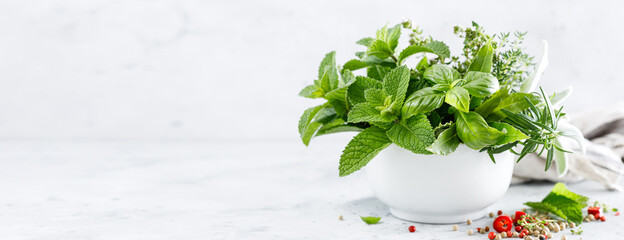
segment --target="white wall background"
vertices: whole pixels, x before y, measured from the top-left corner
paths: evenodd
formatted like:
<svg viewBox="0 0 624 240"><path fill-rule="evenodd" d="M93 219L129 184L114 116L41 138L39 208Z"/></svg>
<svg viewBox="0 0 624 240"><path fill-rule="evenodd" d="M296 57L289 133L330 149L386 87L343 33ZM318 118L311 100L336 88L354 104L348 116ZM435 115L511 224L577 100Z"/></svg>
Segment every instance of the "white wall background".
<svg viewBox="0 0 624 240"><path fill-rule="evenodd" d="M520 30L528 32L528 51L538 56L541 51L541 38L550 42L550 65L542 82L547 91L560 90L571 84L576 90L567 103L568 111L573 112L623 99L624 81L622 56L624 52L624 4L620 1L383 1L198 1L59 1L0 1L0 139L15 139L297 139L297 118L306 107L314 105L314 101L297 97L298 90L314 79L318 64L325 53L336 49L339 62L347 61L359 47L353 43L362 37L372 35L377 28L387 23L399 23L404 16L410 18L436 38L444 40L457 52L460 42L451 32L454 25L468 25L474 19L491 32Z"/></svg>

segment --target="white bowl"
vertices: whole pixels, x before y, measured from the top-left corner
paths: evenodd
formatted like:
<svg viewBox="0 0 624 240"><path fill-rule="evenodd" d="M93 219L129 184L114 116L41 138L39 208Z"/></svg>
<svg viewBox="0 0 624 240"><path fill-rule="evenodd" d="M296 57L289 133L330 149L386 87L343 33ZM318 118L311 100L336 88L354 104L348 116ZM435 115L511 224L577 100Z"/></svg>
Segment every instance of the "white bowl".
<svg viewBox="0 0 624 240"><path fill-rule="evenodd" d="M378 199L389 206L391 214L399 218L411 221L427 223L453 223L464 222L468 219L477 219L483 217L488 212L487 208L502 197L510 185L514 164L513 154L508 152L495 155L496 165L492 162L487 153L471 149L463 144L459 145L456 151L446 156L436 155L424 155L416 154L392 144L371 160L365 168L369 182Z"/></svg>

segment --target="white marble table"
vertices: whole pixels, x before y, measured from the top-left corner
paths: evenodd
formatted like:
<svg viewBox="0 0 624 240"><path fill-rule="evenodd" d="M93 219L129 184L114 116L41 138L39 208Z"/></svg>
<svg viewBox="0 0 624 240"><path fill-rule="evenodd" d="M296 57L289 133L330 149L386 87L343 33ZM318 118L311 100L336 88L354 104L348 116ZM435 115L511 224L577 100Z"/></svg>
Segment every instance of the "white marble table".
<svg viewBox="0 0 624 240"><path fill-rule="evenodd" d="M460 231L454 233L449 225L433 225L409 223L392 217L385 206L374 198L360 172L345 178L337 177L337 159L346 140L328 139L316 141L308 148L295 141L270 142L264 141L142 141L0 141L0 239L113 239L117 240L132 239L351 239L488 239L483 235L467 236L468 225L460 224ZM541 199L552 188L552 183L536 183L528 185L512 186L504 198L492 208L509 212L521 208L524 201ZM583 224L584 234L567 239L621 239L624 234L624 215L618 217L610 216L607 222ZM568 185L572 190L624 209L624 193L606 191L597 183L584 182ZM380 224L368 226L358 219L358 215L373 215L383 217ZM485 218L473 221L473 227L481 226L492 220ZM417 227L417 233L408 233L409 224ZM343 221L338 220L339 215L345 216Z"/></svg>

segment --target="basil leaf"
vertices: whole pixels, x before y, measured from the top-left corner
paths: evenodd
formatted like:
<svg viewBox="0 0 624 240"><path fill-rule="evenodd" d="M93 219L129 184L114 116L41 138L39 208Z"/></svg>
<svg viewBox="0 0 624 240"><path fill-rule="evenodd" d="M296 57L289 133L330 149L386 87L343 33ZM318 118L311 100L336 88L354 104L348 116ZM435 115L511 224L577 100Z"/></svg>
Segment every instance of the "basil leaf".
<svg viewBox="0 0 624 240"><path fill-rule="evenodd" d="M460 78L460 74L454 69L448 66L440 64L436 64L426 69L423 76L426 79L438 84L446 84L450 85L453 81Z"/></svg>
<svg viewBox="0 0 624 240"><path fill-rule="evenodd" d="M491 95L499 90L499 83L497 79L493 75L489 73L477 72L473 72L471 71L466 74L464 78L465 82L462 86L464 88L473 96L479 97L483 98Z"/></svg>
<svg viewBox="0 0 624 240"><path fill-rule="evenodd" d="M414 115L421 113L425 113L430 112L438 108L443 105L445 95L444 92L435 91L432 87L428 87L419 90L410 95L406 100L401 110L401 114L403 118L408 118Z"/></svg>
<svg viewBox="0 0 624 240"><path fill-rule="evenodd" d="M470 102L470 97L468 91L462 87L457 86L450 89L450 90L446 92L445 101L445 102L461 111L466 112L470 111L469 110Z"/></svg>
<svg viewBox="0 0 624 240"><path fill-rule="evenodd" d="M457 134L455 125L452 125L441 133L431 146L427 148L430 152L442 155L446 155L455 151L459 144L460 140Z"/></svg>
<svg viewBox="0 0 624 240"><path fill-rule="evenodd" d="M517 92L511 94L507 97L503 99L499 105L493 110L493 114L487 117L488 121L497 121L502 119L507 116L500 110L504 109L514 113L518 113L527 109L532 105L527 102L525 98L528 98L531 102L536 103L540 102L540 97L534 94L526 93L521 93Z"/></svg>
<svg viewBox="0 0 624 240"><path fill-rule="evenodd" d="M509 88L502 88L495 92L491 97L476 108L475 111L483 117L486 118L500 105L503 100L509 96L510 90Z"/></svg>
<svg viewBox="0 0 624 240"><path fill-rule="evenodd" d="M430 154L430 152L426 150L435 140L434 132L428 120L424 114L420 114L395 124L386 132L389 139L394 143L403 148L418 154Z"/></svg>
<svg viewBox="0 0 624 240"><path fill-rule="evenodd" d="M345 148L340 158L339 169L339 176L346 176L362 168L381 151L391 144L391 142L386 135L385 131L377 127L369 127L358 134L351 140Z"/></svg>
<svg viewBox="0 0 624 240"><path fill-rule="evenodd" d="M466 113L459 111L455 114L456 124L456 128L457 134L464 144L473 149L481 149L486 146L495 145L503 134L498 130L487 125L486 121L478 114L474 112L470 112Z"/></svg>
<svg viewBox="0 0 624 240"><path fill-rule="evenodd" d="M529 137L517 129L510 125L505 123L493 122L490 125L500 131L504 134L497 142L496 145L502 145L519 141L526 139L530 138Z"/></svg>
<svg viewBox="0 0 624 240"><path fill-rule="evenodd" d="M479 50L477 54L469 67L468 71L474 71L487 73L491 73L492 68L493 50L492 46L490 42L488 42L482 46Z"/></svg>

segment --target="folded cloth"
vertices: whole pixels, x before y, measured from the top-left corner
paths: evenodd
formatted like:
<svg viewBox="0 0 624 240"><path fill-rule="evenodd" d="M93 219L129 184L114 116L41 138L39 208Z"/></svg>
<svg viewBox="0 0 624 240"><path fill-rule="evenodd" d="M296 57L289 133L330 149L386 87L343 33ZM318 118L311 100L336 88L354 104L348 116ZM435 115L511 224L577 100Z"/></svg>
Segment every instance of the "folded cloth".
<svg viewBox="0 0 624 240"><path fill-rule="evenodd" d="M624 101L609 108L588 111L570 115L568 121L583 133L587 150L583 155L580 147L567 138L561 138L562 145L573 153L567 153L569 170L565 175L559 176L555 167L551 166L549 170L544 172L545 160L545 154L541 156L531 154L522 159L515 167L512 184L520 183L532 180L540 180L572 182L576 182L588 179L601 183L608 189L622 191L622 186L618 184L624 172Z"/></svg>

